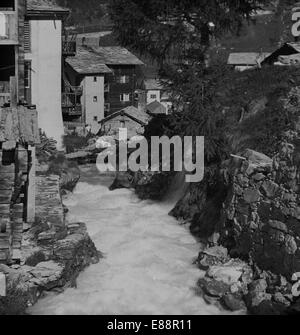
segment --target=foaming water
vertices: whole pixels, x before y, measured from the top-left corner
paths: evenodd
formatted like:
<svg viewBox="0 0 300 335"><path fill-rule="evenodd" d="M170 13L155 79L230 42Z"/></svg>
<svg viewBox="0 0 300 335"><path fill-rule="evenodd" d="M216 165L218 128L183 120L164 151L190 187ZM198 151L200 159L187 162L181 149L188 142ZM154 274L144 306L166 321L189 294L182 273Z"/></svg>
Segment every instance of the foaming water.
<svg viewBox="0 0 300 335"><path fill-rule="evenodd" d="M31 314L130 315L186 315L219 314L223 313L216 307L206 304L203 299L195 295L193 290L196 282L203 274L192 264L199 250L199 245L185 227L179 225L176 220L167 215L172 206L171 202L156 203L151 201L140 201L131 190L123 190L109 191L107 187L112 180L107 177L100 176L95 169L84 168L82 175L82 182L76 187L75 192L64 201L69 209L69 222L86 222L90 234L97 248L103 252L105 257L98 264L90 266L79 276L76 289L69 288L62 295L51 294L41 300L27 312Z"/></svg>

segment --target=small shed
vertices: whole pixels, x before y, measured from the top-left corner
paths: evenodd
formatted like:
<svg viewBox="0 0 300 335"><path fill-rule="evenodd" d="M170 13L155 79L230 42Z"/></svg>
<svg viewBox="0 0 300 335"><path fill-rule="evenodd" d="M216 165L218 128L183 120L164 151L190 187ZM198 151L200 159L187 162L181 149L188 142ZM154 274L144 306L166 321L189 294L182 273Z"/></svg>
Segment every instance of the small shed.
<svg viewBox="0 0 300 335"><path fill-rule="evenodd" d="M254 68L259 67L262 62L270 55L270 53L260 52L262 53L254 52L238 52L236 53L231 53L229 56L227 64L230 66L232 66L235 70L239 71L243 71Z"/></svg>
<svg viewBox="0 0 300 335"><path fill-rule="evenodd" d="M118 134L120 128L126 128L128 133L128 139L134 136L143 134L145 126L147 125L151 117L146 113L137 109L133 106L130 106L122 110L114 113L99 122L101 128L99 132L106 135L114 136Z"/></svg>
<svg viewBox="0 0 300 335"><path fill-rule="evenodd" d="M34 191L35 173L34 169L35 157L35 144L39 143L39 133L37 121L37 113L35 109L30 109L23 106L0 108L0 263L11 263L20 259L20 252L21 248L24 222L33 222L35 213Z"/></svg>

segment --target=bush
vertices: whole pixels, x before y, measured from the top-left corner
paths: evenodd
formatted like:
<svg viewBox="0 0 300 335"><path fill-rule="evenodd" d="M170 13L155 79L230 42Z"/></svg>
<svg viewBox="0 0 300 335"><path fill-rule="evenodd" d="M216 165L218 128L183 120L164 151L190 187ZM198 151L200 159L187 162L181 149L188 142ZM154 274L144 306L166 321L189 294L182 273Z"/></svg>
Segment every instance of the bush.
<svg viewBox="0 0 300 335"><path fill-rule="evenodd" d="M76 151L76 149L81 149L87 146L88 146L90 137L88 135L87 137L69 134L64 136L64 145L66 149L66 153L72 153Z"/></svg>
<svg viewBox="0 0 300 335"><path fill-rule="evenodd" d="M261 69L245 71L241 73L230 71L223 65L207 69L200 73L190 74L189 79L182 87L182 93L187 104L183 110L172 115L169 129L170 135L191 136L205 136L205 152L206 164L215 163L224 159L231 153L237 153L236 150L241 150L247 147L269 154L273 152L282 132L291 127L295 119L292 113L286 111L281 100L287 97L292 88L300 85L300 67L286 67L266 66ZM263 111L253 115L250 107L253 102L263 98L267 99L267 105L263 107ZM245 120L240 122L243 110L245 115Z"/></svg>

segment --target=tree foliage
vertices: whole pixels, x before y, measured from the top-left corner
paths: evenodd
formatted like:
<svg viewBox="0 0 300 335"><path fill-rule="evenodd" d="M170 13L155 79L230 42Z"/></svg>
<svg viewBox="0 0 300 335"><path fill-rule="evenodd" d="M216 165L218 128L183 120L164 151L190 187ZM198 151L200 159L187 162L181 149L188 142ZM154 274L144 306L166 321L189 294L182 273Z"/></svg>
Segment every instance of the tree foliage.
<svg viewBox="0 0 300 335"><path fill-rule="evenodd" d="M209 24L211 21L215 26L214 35L219 36L225 32L231 31L236 32L241 28L244 20L249 19L252 13L259 8L264 1L250 0L137 0L111 0L110 5L110 12L118 38L122 45L138 51L144 53L150 54L153 58L162 62L175 58L181 60L189 58L197 58L203 56L199 50L203 51L208 47L211 30Z"/></svg>
<svg viewBox="0 0 300 335"><path fill-rule="evenodd" d="M79 0L52 0L59 5L71 9L71 16L68 24L88 24L96 21L101 19L105 15L106 11L106 7L107 1L103 0L83 0L85 1Z"/></svg>
<svg viewBox="0 0 300 335"><path fill-rule="evenodd" d="M251 14L269 1L241 0L130 0L111 0L110 9L111 16L114 23L116 36L122 45L138 52L149 56L160 64L161 68L160 74L162 78L166 78L164 85L172 94L175 110L166 129L167 135L200 135L205 137L206 161L210 163L222 160L232 149L229 142L230 135L243 131L265 145L272 145L277 139L279 133L289 122L279 105L273 104L253 119L241 124L239 122L242 111L248 112L250 103L257 98L265 96L269 98L273 95L275 100L291 86L286 69L268 69L257 71L249 71L242 74L234 73L223 64L218 63L218 59L207 66L205 60L211 48L212 38L217 39L227 32L238 33L244 22L251 19ZM251 122L259 126L260 135L251 128ZM287 0L281 0L279 11ZM211 31L211 21L216 28ZM273 117L272 110L278 117ZM269 142L270 133L274 131ZM271 127L269 122L275 122Z"/></svg>

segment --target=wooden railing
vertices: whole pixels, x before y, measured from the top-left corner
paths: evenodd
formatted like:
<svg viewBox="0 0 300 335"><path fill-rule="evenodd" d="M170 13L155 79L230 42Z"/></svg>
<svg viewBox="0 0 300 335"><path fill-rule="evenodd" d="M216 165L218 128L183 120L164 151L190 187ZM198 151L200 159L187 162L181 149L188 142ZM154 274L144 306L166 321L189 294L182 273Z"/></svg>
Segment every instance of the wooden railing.
<svg viewBox="0 0 300 335"><path fill-rule="evenodd" d="M76 53L76 41L62 41L62 52L64 56L74 56Z"/></svg>
<svg viewBox="0 0 300 335"><path fill-rule="evenodd" d="M82 105L75 105L71 106L64 106L62 107L63 113L64 115L73 116L82 116Z"/></svg>
<svg viewBox="0 0 300 335"><path fill-rule="evenodd" d="M78 102L78 97L81 96L76 93L63 93L62 96L62 107L63 113L68 115L71 116L81 116L82 114L82 106L80 102Z"/></svg>

